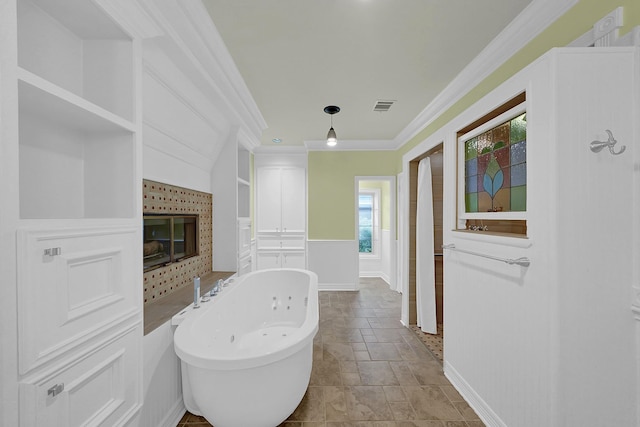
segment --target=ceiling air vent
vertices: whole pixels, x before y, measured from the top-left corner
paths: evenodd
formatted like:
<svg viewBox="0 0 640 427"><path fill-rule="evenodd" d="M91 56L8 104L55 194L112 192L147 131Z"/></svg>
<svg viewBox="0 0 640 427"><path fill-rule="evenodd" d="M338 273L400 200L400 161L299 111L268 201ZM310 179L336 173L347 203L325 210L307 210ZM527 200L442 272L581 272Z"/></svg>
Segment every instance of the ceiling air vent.
<svg viewBox="0 0 640 427"><path fill-rule="evenodd" d="M391 106L396 102L392 100L378 100L375 105L373 111L381 112L385 112L389 110Z"/></svg>

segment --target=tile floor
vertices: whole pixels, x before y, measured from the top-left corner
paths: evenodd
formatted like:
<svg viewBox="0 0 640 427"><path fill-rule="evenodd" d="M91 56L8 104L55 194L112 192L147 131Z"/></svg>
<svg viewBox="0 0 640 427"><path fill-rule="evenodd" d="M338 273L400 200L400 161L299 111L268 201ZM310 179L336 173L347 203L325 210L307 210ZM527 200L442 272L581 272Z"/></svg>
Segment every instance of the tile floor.
<svg viewBox="0 0 640 427"><path fill-rule="evenodd" d="M314 341L314 359L309 387L303 400L295 411L280 427L480 427L485 426L444 376L441 363L427 348L414 332L400 324L400 294L390 291L386 282L376 278L361 278L358 292L320 292L320 329ZM211 426L204 418L187 413L177 427Z"/></svg>
<svg viewBox="0 0 640 427"><path fill-rule="evenodd" d="M433 334L423 333L419 327L415 325L410 326L411 330L413 330L416 335L427 347L432 354L442 363L443 361L443 324L437 324L437 334Z"/></svg>

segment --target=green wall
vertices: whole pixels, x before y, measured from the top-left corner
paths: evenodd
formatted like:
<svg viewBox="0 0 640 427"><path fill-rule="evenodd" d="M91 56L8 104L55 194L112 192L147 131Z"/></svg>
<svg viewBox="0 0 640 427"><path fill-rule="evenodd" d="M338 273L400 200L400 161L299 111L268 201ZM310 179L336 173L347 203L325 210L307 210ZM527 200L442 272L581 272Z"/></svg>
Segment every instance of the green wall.
<svg viewBox="0 0 640 427"><path fill-rule="evenodd" d="M390 151L366 151L316 152L309 152L308 160L308 238L312 240L316 239L339 240L355 240L355 176L394 176L398 173L396 157L396 152Z"/></svg>
<svg viewBox="0 0 640 427"><path fill-rule="evenodd" d="M309 153L308 186L308 206L309 210L308 235L310 239L353 240L355 235L355 209L354 180L355 176L382 176L395 175L402 170L402 156L495 88L553 47L565 46L591 29L595 22L621 5L624 9L624 26L620 32L622 36L635 26L640 25L640 0L580 0L577 4L475 87L398 150L394 152L313 152Z"/></svg>

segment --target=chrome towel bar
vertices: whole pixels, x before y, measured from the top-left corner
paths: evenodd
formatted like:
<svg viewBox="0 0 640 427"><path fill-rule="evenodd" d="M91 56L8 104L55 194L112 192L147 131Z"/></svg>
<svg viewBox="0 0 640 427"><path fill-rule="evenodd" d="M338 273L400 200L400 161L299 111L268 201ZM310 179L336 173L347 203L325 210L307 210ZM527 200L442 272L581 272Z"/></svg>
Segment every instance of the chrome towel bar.
<svg viewBox="0 0 640 427"><path fill-rule="evenodd" d="M442 249L451 250L473 255L498 261L504 262L511 265L515 264L521 266L526 267L530 267L530 262L529 258L525 257L521 257L516 259L512 259L496 257L489 255L479 253L456 248L455 244L442 245Z"/></svg>

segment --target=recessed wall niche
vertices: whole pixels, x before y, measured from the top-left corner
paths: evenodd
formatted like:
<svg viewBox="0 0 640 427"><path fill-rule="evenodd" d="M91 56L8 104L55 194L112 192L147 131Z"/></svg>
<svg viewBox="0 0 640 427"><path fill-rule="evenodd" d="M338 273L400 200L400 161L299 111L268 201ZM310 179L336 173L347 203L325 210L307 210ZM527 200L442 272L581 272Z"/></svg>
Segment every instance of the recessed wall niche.
<svg viewBox="0 0 640 427"><path fill-rule="evenodd" d="M186 286L192 286L194 276L201 276L212 271L212 228L213 206L211 194L162 183L143 179L143 214L197 214L199 219L199 255L152 270L144 273L144 305L152 303Z"/></svg>

